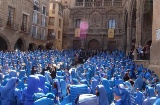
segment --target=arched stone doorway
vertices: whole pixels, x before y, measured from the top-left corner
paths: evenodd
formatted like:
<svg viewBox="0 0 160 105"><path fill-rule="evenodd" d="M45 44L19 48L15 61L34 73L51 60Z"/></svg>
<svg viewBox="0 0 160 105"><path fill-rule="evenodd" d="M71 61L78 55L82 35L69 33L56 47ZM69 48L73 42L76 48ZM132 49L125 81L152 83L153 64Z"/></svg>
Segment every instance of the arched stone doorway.
<svg viewBox="0 0 160 105"><path fill-rule="evenodd" d="M53 44L54 46L53 42L48 42L46 45L46 49L48 50L52 50L53 48Z"/></svg>
<svg viewBox="0 0 160 105"><path fill-rule="evenodd" d="M131 19L131 49L134 49L135 48L136 38L136 18L137 18L136 14L137 10L137 2L138 1L134 0L132 6Z"/></svg>
<svg viewBox="0 0 160 105"><path fill-rule="evenodd" d="M37 49L37 45L34 43L30 43L28 49L29 51L33 51Z"/></svg>
<svg viewBox="0 0 160 105"><path fill-rule="evenodd" d="M6 40L0 36L0 52L1 50L4 51L8 49L8 48Z"/></svg>
<svg viewBox="0 0 160 105"><path fill-rule="evenodd" d="M78 50L76 49L81 49L81 41L79 40L73 40L73 49Z"/></svg>
<svg viewBox="0 0 160 105"><path fill-rule="evenodd" d="M14 50L20 50L21 51L25 50L25 45L24 41L20 38L19 38L16 43L14 47Z"/></svg>
<svg viewBox="0 0 160 105"><path fill-rule="evenodd" d="M142 31L143 29L142 36L142 45L145 46L146 45L146 41L152 40L152 27L153 13L153 0L145 0L144 5L143 12L144 10L143 19L143 27Z"/></svg>
<svg viewBox="0 0 160 105"><path fill-rule="evenodd" d="M45 46L43 45L39 45L38 48L40 50L44 50L45 48Z"/></svg>
<svg viewBox="0 0 160 105"><path fill-rule="evenodd" d="M127 32L128 24L127 26L128 22L128 12L129 11L125 10L124 23L124 50L127 50Z"/></svg>
<svg viewBox="0 0 160 105"><path fill-rule="evenodd" d="M100 50L101 49L100 44L96 39L93 39L89 41L88 44L88 48L91 50Z"/></svg>

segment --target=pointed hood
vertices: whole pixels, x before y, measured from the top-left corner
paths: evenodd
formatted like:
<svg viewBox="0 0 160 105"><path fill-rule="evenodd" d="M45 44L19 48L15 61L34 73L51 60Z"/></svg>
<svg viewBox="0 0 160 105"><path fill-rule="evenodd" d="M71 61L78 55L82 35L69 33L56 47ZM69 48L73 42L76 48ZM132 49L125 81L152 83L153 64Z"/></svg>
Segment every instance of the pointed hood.
<svg viewBox="0 0 160 105"><path fill-rule="evenodd" d="M97 89L99 93L99 105L109 105L107 94L105 89L103 85L99 85L98 84Z"/></svg>

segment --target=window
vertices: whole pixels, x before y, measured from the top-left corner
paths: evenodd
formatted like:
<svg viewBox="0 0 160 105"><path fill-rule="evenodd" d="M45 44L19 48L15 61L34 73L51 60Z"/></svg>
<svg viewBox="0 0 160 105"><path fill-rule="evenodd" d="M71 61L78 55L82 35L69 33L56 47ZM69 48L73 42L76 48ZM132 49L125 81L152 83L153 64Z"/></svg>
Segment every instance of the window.
<svg viewBox="0 0 160 105"><path fill-rule="evenodd" d="M37 27L33 25L32 28L32 36L35 37L37 36Z"/></svg>
<svg viewBox="0 0 160 105"><path fill-rule="evenodd" d="M58 33L58 38L59 40L61 35L59 34L61 34L59 30Z"/></svg>
<svg viewBox="0 0 160 105"><path fill-rule="evenodd" d="M42 39L43 40L45 36L45 29L42 28L41 31L40 39Z"/></svg>
<svg viewBox="0 0 160 105"><path fill-rule="evenodd" d="M76 22L75 28L80 28L81 19L77 19Z"/></svg>
<svg viewBox="0 0 160 105"><path fill-rule="evenodd" d="M37 16L38 18L37 14L38 16L37 11L34 11L33 14L33 23L37 24L37 19L38 21Z"/></svg>
<svg viewBox="0 0 160 105"><path fill-rule="evenodd" d="M46 7L44 6L42 6L42 14L46 15Z"/></svg>
<svg viewBox="0 0 160 105"><path fill-rule="evenodd" d="M39 11L39 2L36 0L34 0L34 10Z"/></svg>
<svg viewBox="0 0 160 105"><path fill-rule="evenodd" d="M56 5L57 4L53 3L53 8L51 9L55 9Z"/></svg>
<svg viewBox="0 0 160 105"><path fill-rule="evenodd" d="M45 27L46 25L46 19L44 15L42 15L42 26Z"/></svg>
<svg viewBox="0 0 160 105"><path fill-rule="evenodd" d="M48 29L48 36L55 36L55 34L54 29Z"/></svg>
<svg viewBox="0 0 160 105"><path fill-rule="evenodd" d="M110 28L115 29L116 25L116 21L114 19L110 19L108 23L108 28L110 29L112 29Z"/></svg>
<svg viewBox="0 0 160 105"><path fill-rule="evenodd" d="M22 22L21 30L26 32L27 30L27 18L28 16L24 14L23 13Z"/></svg>
<svg viewBox="0 0 160 105"><path fill-rule="evenodd" d="M58 13L61 17L63 14L63 10L61 5L59 3L59 9Z"/></svg>
<svg viewBox="0 0 160 105"><path fill-rule="evenodd" d="M59 26L61 29L61 19L59 19Z"/></svg>
<svg viewBox="0 0 160 105"><path fill-rule="evenodd" d="M54 25L55 18L53 17L49 17L49 25Z"/></svg>
<svg viewBox="0 0 160 105"><path fill-rule="evenodd" d="M7 24L7 26L13 27L14 17L15 9L9 6L8 9Z"/></svg>

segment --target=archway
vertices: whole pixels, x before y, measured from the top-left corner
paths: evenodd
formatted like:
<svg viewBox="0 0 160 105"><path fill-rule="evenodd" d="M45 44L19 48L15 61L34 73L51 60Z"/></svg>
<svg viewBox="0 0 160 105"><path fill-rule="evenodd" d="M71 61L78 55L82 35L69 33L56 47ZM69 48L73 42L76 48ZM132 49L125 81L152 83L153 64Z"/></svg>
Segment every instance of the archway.
<svg viewBox="0 0 160 105"><path fill-rule="evenodd" d="M78 50L76 49L81 49L81 41L79 40L73 40L73 49Z"/></svg>
<svg viewBox="0 0 160 105"><path fill-rule="evenodd" d="M0 52L1 50L4 51L8 49L8 48L6 40L0 36Z"/></svg>
<svg viewBox="0 0 160 105"><path fill-rule="evenodd" d="M14 50L18 50L22 51L25 50L24 45L24 43L22 39L20 38L19 38L16 43L14 47Z"/></svg>
<svg viewBox="0 0 160 105"><path fill-rule="evenodd" d="M33 51L37 49L37 45L34 43L30 43L28 49L29 51Z"/></svg>
<svg viewBox="0 0 160 105"><path fill-rule="evenodd" d="M136 38L136 19L137 15L136 17L137 7L137 1L135 0L133 2L131 16L131 46L132 44L131 49L134 49L135 48Z"/></svg>
<svg viewBox="0 0 160 105"><path fill-rule="evenodd" d="M53 48L53 42L48 42L46 45L46 49L48 50L52 50Z"/></svg>
<svg viewBox="0 0 160 105"><path fill-rule="evenodd" d="M142 34L142 45L144 46L143 51L145 52L144 57L145 55L144 59L149 60L150 58L150 48L152 41L152 27L153 13L153 0L145 0L143 10L143 14L144 12L143 17L143 26L142 31L143 29ZM149 42L146 42L147 41Z"/></svg>
<svg viewBox="0 0 160 105"><path fill-rule="evenodd" d="M88 48L91 50L100 50L101 46L100 48L100 43L95 39L93 39L89 41L88 44Z"/></svg>
<svg viewBox="0 0 160 105"><path fill-rule="evenodd" d="M45 46L43 45L39 45L38 48L40 50L44 50L45 48Z"/></svg>
<svg viewBox="0 0 160 105"><path fill-rule="evenodd" d="M143 19L143 27L142 31L143 29L142 34L142 44L144 47L146 43L146 39L147 41L152 40L152 27L153 13L153 0L145 0L144 5L143 12L144 10Z"/></svg>
<svg viewBox="0 0 160 105"><path fill-rule="evenodd" d="M127 50L127 32L128 24L127 26L128 22L128 12L129 11L125 10L124 19L124 50Z"/></svg>

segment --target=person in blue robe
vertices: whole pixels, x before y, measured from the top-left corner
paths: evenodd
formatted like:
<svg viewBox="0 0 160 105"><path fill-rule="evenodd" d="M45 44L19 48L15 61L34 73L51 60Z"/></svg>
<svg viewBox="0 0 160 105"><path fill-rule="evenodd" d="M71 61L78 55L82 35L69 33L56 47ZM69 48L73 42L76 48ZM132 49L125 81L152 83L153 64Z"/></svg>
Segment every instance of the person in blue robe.
<svg viewBox="0 0 160 105"><path fill-rule="evenodd" d="M140 105L142 105L144 96L143 97L143 93L141 91L140 92L138 88L137 91L135 95L137 96L135 98L134 96L135 102L135 104Z"/></svg>
<svg viewBox="0 0 160 105"><path fill-rule="evenodd" d="M14 96L15 89L18 84L18 80L19 81L17 77L12 77L7 83L1 90L1 105L16 105L15 94Z"/></svg>
<svg viewBox="0 0 160 105"><path fill-rule="evenodd" d="M116 100L115 105L130 105L130 101L131 103L130 98L130 94L129 93L125 88L123 84L120 84L116 86L115 87L113 90L114 96L115 102Z"/></svg>
<svg viewBox="0 0 160 105"><path fill-rule="evenodd" d="M40 81L38 76L34 75L30 75L28 78L28 82L26 83L28 83L27 88L24 89L22 94L23 96L22 95L22 100L24 103L24 105L34 105L34 101L33 96L34 93L42 93L42 91L39 87L39 83Z"/></svg>
<svg viewBox="0 0 160 105"><path fill-rule="evenodd" d="M103 78L102 80L102 84L104 87L107 93L108 99L109 104L111 104L114 98L113 95L113 91L109 84L109 81L108 80Z"/></svg>
<svg viewBox="0 0 160 105"><path fill-rule="evenodd" d="M48 92L49 92L49 90L47 86L45 86L45 76L37 74L39 75L36 76L38 76L40 80L39 84L39 88L41 88L45 94Z"/></svg>
<svg viewBox="0 0 160 105"><path fill-rule="evenodd" d="M153 105L160 105L160 98L158 98L154 103Z"/></svg>
<svg viewBox="0 0 160 105"><path fill-rule="evenodd" d="M125 81L124 84L125 87L127 91L128 90L129 93L132 93L133 89L133 88L130 82L129 81Z"/></svg>
<svg viewBox="0 0 160 105"><path fill-rule="evenodd" d="M9 73L9 78L16 77L17 77L17 72L15 70L11 70Z"/></svg>
<svg viewBox="0 0 160 105"><path fill-rule="evenodd" d="M140 75L138 75L137 78L134 83L134 92L136 92L136 90L138 87L140 91L142 91L142 87L144 82L142 76Z"/></svg>
<svg viewBox="0 0 160 105"><path fill-rule="evenodd" d="M98 97L99 105L109 105L107 94L105 89L103 85L98 85L96 88L96 96Z"/></svg>
<svg viewBox="0 0 160 105"><path fill-rule="evenodd" d="M143 101L143 105L153 105L154 101L155 103L155 98L153 98L157 95L154 94L154 88L152 87L148 87L150 86L146 87L146 92L148 97Z"/></svg>
<svg viewBox="0 0 160 105"><path fill-rule="evenodd" d="M45 95L47 96L45 97L43 97L39 99L34 102L34 105L53 105L54 101L55 95L51 93L49 93Z"/></svg>

